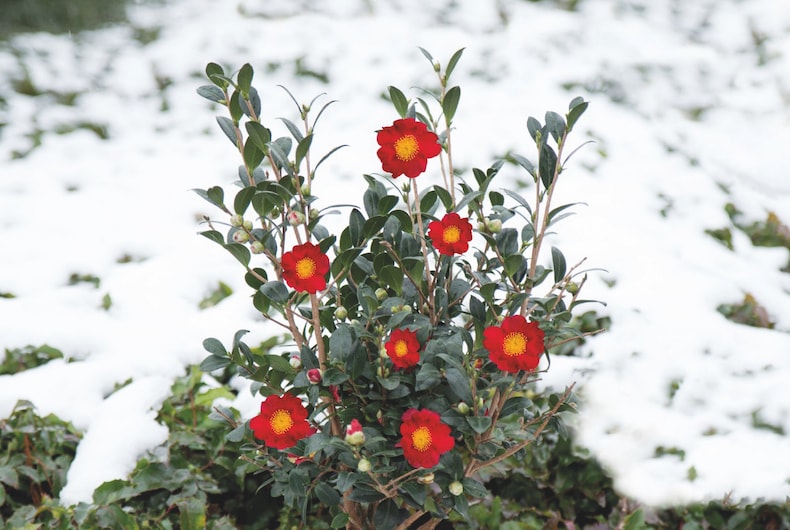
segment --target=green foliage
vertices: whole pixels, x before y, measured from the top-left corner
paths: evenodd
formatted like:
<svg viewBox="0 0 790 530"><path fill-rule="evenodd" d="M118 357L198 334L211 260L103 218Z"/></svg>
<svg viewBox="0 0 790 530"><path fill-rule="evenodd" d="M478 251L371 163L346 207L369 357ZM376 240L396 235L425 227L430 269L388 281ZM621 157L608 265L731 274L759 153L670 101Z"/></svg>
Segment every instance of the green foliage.
<svg viewBox="0 0 790 530"><path fill-rule="evenodd" d="M5 38L15 33L41 31L56 33L76 32L93 29L109 24L122 22L126 20L126 0L71 0L65 2L58 0L3 0L2 13L0 20L0 38Z"/></svg>
<svg viewBox="0 0 790 530"><path fill-rule="evenodd" d="M75 454L80 435L72 425L52 415L44 417L37 415L33 404L26 401L19 401L8 418L0 420L0 525L5 524L7 528L23 528L28 519L41 507L57 496L65 483L66 474ZM52 520L51 514L45 510L40 516L40 522L46 523Z"/></svg>
<svg viewBox="0 0 790 530"><path fill-rule="evenodd" d="M51 360L65 357L62 352L54 348L47 345L35 346L29 345L21 348L9 349L5 348L5 355L3 361L0 365L0 375L13 374L45 364Z"/></svg>

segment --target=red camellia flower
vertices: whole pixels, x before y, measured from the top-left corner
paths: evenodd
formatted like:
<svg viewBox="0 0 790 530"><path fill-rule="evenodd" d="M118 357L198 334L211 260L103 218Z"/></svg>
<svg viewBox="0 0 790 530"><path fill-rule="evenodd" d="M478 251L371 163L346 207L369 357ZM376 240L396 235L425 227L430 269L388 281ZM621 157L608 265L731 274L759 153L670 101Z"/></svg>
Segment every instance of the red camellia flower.
<svg viewBox="0 0 790 530"><path fill-rule="evenodd" d="M268 396L261 404L260 414L250 420L250 427L255 437L263 441L267 446L279 449L285 449L293 446L300 440L310 435L314 432L307 421L308 413L301 400L287 392L282 397L275 395Z"/></svg>
<svg viewBox="0 0 790 530"><path fill-rule="evenodd" d="M454 446L455 442L451 435L451 428L442 422L438 413L425 409L421 410L409 409L403 414L400 429L402 437L400 443L407 461L410 465L416 468L430 468L438 464L441 455L451 450Z"/></svg>
<svg viewBox="0 0 790 530"><path fill-rule="evenodd" d="M462 218L456 213L447 213L441 220L433 221L428 225L428 235L434 247L443 255L452 256L456 254L461 254L467 251L472 237L472 226L469 222L468 218Z"/></svg>
<svg viewBox="0 0 790 530"><path fill-rule="evenodd" d="M391 332L389 339L385 344L387 354L397 368L408 368L416 365L420 359L419 351L420 345L417 339L416 332L405 329L396 329Z"/></svg>
<svg viewBox="0 0 790 530"><path fill-rule="evenodd" d="M291 251L283 254L281 262L283 277L287 284L298 291L313 293L326 287L325 275L330 269L329 258L321 252L319 246L309 243L294 246Z"/></svg>
<svg viewBox="0 0 790 530"><path fill-rule="evenodd" d="M539 327L537 322L527 322L526 318L520 315L514 315L503 319L501 326L492 326L484 329L483 347L488 350L490 358L500 370L511 373L515 373L521 370L531 371L537 368L541 355L544 351L544 333Z"/></svg>
<svg viewBox="0 0 790 530"><path fill-rule="evenodd" d="M377 142L381 146L377 153L384 171L391 173L394 178L403 175L413 179L424 172L427 166L427 159L437 156L441 150L436 134L428 130L425 124L412 118L397 119L392 126L383 127L377 134Z"/></svg>

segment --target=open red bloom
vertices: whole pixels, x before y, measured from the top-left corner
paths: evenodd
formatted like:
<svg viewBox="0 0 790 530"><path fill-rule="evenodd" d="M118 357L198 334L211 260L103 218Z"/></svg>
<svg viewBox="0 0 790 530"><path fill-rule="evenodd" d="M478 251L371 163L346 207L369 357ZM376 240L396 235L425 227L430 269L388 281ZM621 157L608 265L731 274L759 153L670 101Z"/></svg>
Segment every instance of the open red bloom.
<svg viewBox="0 0 790 530"><path fill-rule="evenodd" d="M456 213L447 213L441 220L433 221L428 225L428 235L434 247L442 254L449 256L463 253L467 251L472 237L472 226L469 222L468 218L462 218Z"/></svg>
<svg viewBox="0 0 790 530"><path fill-rule="evenodd" d="M279 449L285 449L293 446L300 440L310 435L314 432L307 420L308 413L301 400L286 392L282 397L275 395L268 396L261 404L260 414L250 420L250 427L255 437L263 441L267 446Z"/></svg>
<svg viewBox="0 0 790 530"><path fill-rule="evenodd" d="M392 126L383 127L377 134L377 142L381 146L377 153L384 171L391 173L394 178L403 175L413 179L424 172L427 166L427 159L437 156L441 150L436 134L428 130L425 124L412 118L397 119Z"/></svg>
<svg viewBox="0 0 790 530"><path fill-rule="evenodd" d="M405 329L396 329L391 332L389 339L385 344L387 354L397 368L408 368L416 365L420 359L419 351L420 345L417 339L416 332Z"/></svg>
<svg viewBox="0 0 790 530"><path fill-rule="evenodd" d="M313 293L326 287L326 281L325 276L330 269L329 258L321 252L319 246L309 243L294 246L290 252L285 252L282 257L281 264L284 278L287 284L298 291Z"/></svg>
<svg viewBox="0 0 790 530"><path fill-rule="evenodd" d="M451 450L454 446L455 442L451 435L451 428L442 422L439 414L427 409L420 410L410 409L403 414L400 429L402 437L400 443L407 461L411 465L416 468L430 468L438 464L441 455Z"/></svg>
<svg viewBox="0 0 790 530"><path fill-rule="evenodd" d="M537 368L541 355L544 351L544 333L539 327L537 322L527 322L526 318L520 315L514 315L503 319L501 326L492 326L484 329L483 347L488 350L490 358L500 370L511 373L515 373L521 370L531 371Z"/></svg>

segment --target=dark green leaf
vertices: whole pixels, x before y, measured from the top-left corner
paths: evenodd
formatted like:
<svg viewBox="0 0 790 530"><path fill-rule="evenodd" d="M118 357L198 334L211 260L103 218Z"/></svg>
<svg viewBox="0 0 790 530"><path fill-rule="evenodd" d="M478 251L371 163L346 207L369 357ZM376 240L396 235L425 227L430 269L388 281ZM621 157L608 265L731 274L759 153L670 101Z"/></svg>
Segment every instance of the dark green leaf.
<svg viewBox="0 0 790 530"><path fill-rule="evenodd" d="M234 200L234 210L238 215L243 215L247 209L250 203L252 198L255 194L256 188L252 186L247 186L238 192Z"/></svg>
<svg viewBox="0 0 790 530"><path fill-rule="evenodd" d="M408 101L404 94L397 88L393 86L389 86L388 89L391 101L396 111L401 118L405 118L407 114L408 110Z"/></svg>
<svg viewBox="0 0 790 530"><path fill-rule="evenodd" d="M405 519L405 510L400 510L395 502L391 499L383 500L376 510L373 522L376 530L393 530L401 521Z"/></svg>
<svg viewBox="0 0 790 530"><path fill-rule="evenodd" d="M345 359L351 350L352 344L352 338L350 330L347 324L339 324L337 328L330 337L329 344L330 353L338 359Z"/></svg>
<svg viewBox="0 0 790 530"><path fill-rule="evenodd" d="M337 530L341 529L346 527L350 519L349 515L343 512L335 515L330 524L331 528Z"/></svg>
<svg viewBox="0 0 790 530"><path fill-rule="evenodd" d="M222 343L218 339L214 338L206 338L202 343L204 349L213 355L222 357L227 356L227 352Z"/></svg>
<svg viewBox="0 0 790 530"><path fill-rule="evenodd" d="M197 92L200 96L211 101L223 104L225 103L225 95L221 89L213 85L205 85L198 87Z"/></svg>
<svg viewBox="0 0 790 530"><path fill-rule="evenodd" d="M243 147L243 157L246 168L249 175L261 164L265 156L264 152L259 147L257 143L248 138ZM252 182L244 182L245 185L252 185Z"/></svg>
<svg viewBox="0 0 790 530"><path fill-rule="evenodd" d="M306 156L309 151L312 142L313 136L311 133L299 141L296 149L295 156L295 164L298 169L302 161Z"/></svg>
<svg viewBox="0 0 790 530"><path fill-rule="evenodd" d="M223 235L219 232L215 230L205 231L199 233L209 239L219 244L224 246L224 239Z"/></svg>
<svg viewBox="0 0 790 530"><path fill-rule="evenodd" d="M505 274L510 277L512 277L518 272L525 260L523 256L519 254L513 254L505 258L504 265Z"/></svg>
<svg viewBox="0 0 790 530"><path fill-rule="evenodd" d="M268 145L271 140L271 131L258 122L254 121L249 121L244 124L250 140L252 140L259 149L264 153L268 153Z"/></svg>
<svg viewBox="0 0 790 530"><path fill-rule="evenodd" d="M524 207L531 216L532 210L530 204L526 201L522 195L518 193L504 188L503 192L518 202L520 206Z"/></svg>
<svg viewBox="0 0 790 530"><path fill-rule="evenodd" d="M518 233L516 229L512 228L506 228L501 230L496 236L497 247L500 253L505 257L513 255L518 253L519 244L518 239Z"/></svg>
<svg viewBox="0 0 790 530"><path fill-rule="evenodd" d="M557 141L565 135L565 121L561 115L552 111L548 111L545 116L546 126L553 138Z"/></svg>
<svg viewBox="0 0 790 530"><path fill-rule="evenodd" d="M539 173L542 183L546 188L550 187L553 181L557 167L557 156L553 149L548 144L544 144L540 150Z"/></svg>
<svg viewBox="0 0 790 530"><path fill-rule="evenodd" d="M241 244L237 243L229 243L225 247L241 264L248 268L251 257L251 254L249 249L245 246Z"/></svg>
<svg viewBox="0 0 790 530"><path fill-rule="evenodd" d="M428 51L421 47L417 47L430 63L431 62L433 65L434 61L434 60L432 56Z"/></svg>
<svg viewBox="0 0 790 530"><path fill-rule="evenodd" d="M454 53L449 60L445 70L445 84L449 79L462 55L465 48L461 48Z"/></svg>
<svg viewBox="0 0 790 530"><path fill-rule="evenodd" d="M445 120L448 125L451 123L457 109L460 100L461 90L457 85L448 90L442 102L442 108L445 116Z"/></svg>
<svg viewBox="0 0 790 530"><path fill-rule="evenodd" d="M205 69L206 76L209 78L216 75L223 76L224 72L223 68L219 65L213 62L209 62Z"/></svg>
<svg viewBox="0 0 790 530"><path fill-rule="evenodd" d="M254 72L252 67L249 63L245 63L240 69L237 77L237 81L239 89L245 98L248 96L251 85Z"/></svg>
<svg viewBox="0 0 790 530"><path fill-rule="evenodd" d="M301 142L305 136L303 134L295 124L289 120L285 118L279 118L285 125L293 137L297 142Z"/></svg>
<svg viewBox="0 0 790 530"><path fill-rule="evenodd" d="M509 153L508 157L517 163L522 167L529 173L534 176L534 164L526 158L520 155L514 153Z"/></svg>
<svg viewBox="0 0 790 530"><path fill-rule="evenodd" d="M224 191L220 186L215 186L210 188L206 192L206 196L207 200L213 204L219 207L224 210L226 209L224 205Z"/></svg>
<svg viewBox="0 0 790 530"><path fill-rule="evenodd" d="M490 426L492 422L491 418L487 416L468 416L466 418L467 422L472 428L476 433L481 434L485 432Z"/></svg>
<svg viewBox="0 0 790 530"><path fill-rule="evenodd" d="M463 480L464 492L469 495L473 497L480 498L484 498L488 496L488 492L484 485L476 480L469 478L464 478Z"/></svg>
<svg viewBox="0 0 790 530"><path fill-rule="evenodd" d="M578 120L588 107L588 103L583 101L579 96L573 100L571 102L567 116L567 130L570 132Z"/></svg>
<svg viewBox="0 0 790 530"><path fill-rule="evenodd" d="M474 319L481 323L486 323L486 313L485 304L474 296L469 297L469 311Z"/></svg>
<svg viewBox="0 0 790 530"><path fill-rule="evenodd" d="M560 282L565 275L566 269L566 261L561 251L552 245L551 250L553 267L554 279L555 283Z"/></svg>
<svg viewBox="0 0 790 530"><path fill-rule="evenodd" d="M382 268L379 274L381 281L386 285L394 290L398 295L402 294L402 287L404 275L403 271L399 268L395 266L391 266L387 265Z"/></svg>
<svg viewBox="0 0 790 530"><path fill-rule="evenodd" d="M285 284L280 281L272 280L263 284L260 288L260 292L269 299L277 303L283 303L289 298L289 292Z"/></svg>
<svg viewBox="0 0 790 530"><path fill-rule="evenodd" d="M218 116L216 119L219 125L223 132L233 144L234 146L238 147L238 140L235 127L233 123L229 118L222 116Z"/></svg>
<svg viewBox="0 0 790 530"><path fill-rule="evenodd" d="M441 382L441 373L434 365L426 363L422 365L416 376L415 390L418 391L427 390L437 385Z"/></svg>
<svg viewBox="0 0 790 530"><path fill-rule="evenodd" d="M446 371L446 377L451 390L459 399L461 401L468 403L472 403L473 399L469 380L466 374L457 368L453 367L449 367Z"/></svg>
<svg viewBox="0 0 790 530"><path fill-rule="evenodd" d="M211 372L216 370L223 369L231 363L230 359L226 356L210 355L203 360L200 365L200 369L204 372Z"/></svg>
<svg viewBox="0 0 790 530"><path fill-rule="evenodd" d="M533 117L529 117L527 121L527 125L528 131L533 140L537 142L538 137L538 133L541 131L542 127L539 121Z"/></svg>
<svg viewBox="0 0 790 530"><path fill-rule="evenodd" d="M341 500L340 494L335 489L325 482L320 481L316 483L314 490L319 500L326 506L335 506L339 504Z"/></svg>

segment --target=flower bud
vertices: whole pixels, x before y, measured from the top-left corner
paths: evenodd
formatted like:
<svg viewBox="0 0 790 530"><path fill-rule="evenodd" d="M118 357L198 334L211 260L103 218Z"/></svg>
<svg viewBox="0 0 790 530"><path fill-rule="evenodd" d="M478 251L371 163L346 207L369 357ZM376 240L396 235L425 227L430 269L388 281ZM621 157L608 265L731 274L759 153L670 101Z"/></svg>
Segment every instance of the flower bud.
<svg viewBox="0 0 790 530"><path fill-rule="evenodd" d="M301 368L302 364L300 357L296 355L294 355L290 357L289 362L290 366L294 369L297 370Z"/></svg>
<svg viewBox="0 0 790 530"><path fill-rule="evenodd" d="M428 473L417 478L417 482L421 483L422 484L430 484L434 482L435 477L433 473Z"/></svg>
<svg viewBox="0 0 790 530"><path fill-rule="evenodd" d="M377 376L384 378L386 378L389 374L389 370L382 366L378 366L377 369ZM386 352L385 352L383 356L383 357L387 357Z"/></svg>
<svg viewBox="0 0 790 530"><path fill-rule="evenodd" d="M502 221L499 219L491 219L486 222L487 229L492 233L499 233L502 228Z"/></svg>
<svg viewBox="0 0 790 530"><path fill-rule="evenodd" d="M265 245L260 241L256 240L251 243L251 252L254 254L260 254L264 252L265 250Z"/></svg>
<svg viewBox="0 0 790 530"><path fill-rule="evenodd" d="M302 185L300 189L303 196L309 196L311 193L311 187L307 184L306 183Z"/></svg>
<svg viewBox="0 0 790 530"><path fill-rule="evenodd" d="M380 423L384 422L383 421L383 414L382 410L379 409L376 414L377 421Z"/></svg>
<svg viewBox="0 0 790 530"><path fill-rule="evenodd" d="M487 227L485 222L481 221L480 220L477 224L477 230L481 232L485 232L487 231Z"/></svg>
<svg viewBox="0 0 790 530"><path fill-rule="evenodd" d="M231 226L236 227L240 227L243 225L244 221L243 217L239 214L235 214L231 216L230 221Z"/></svg>
<svg viewBox="0 0 790 530"><path fill-rule="evenodd" d="M388 295L388 293L386 289L382 288L378 288L375 292L375 297L376 295L377 300L382 301L386 299Z"/></svg>
<svg viewBox="0 0 790 530"><path fill-rule="evenodd" d="M578 293L579 289L579 285L576 283L571 281L567 283L566 288L566 289L569 293L574 294Z"/></svg>
<svg viewBox="0 0 790 530"><path fill-rule="evenodd" d="M345 320L348 315L348 312L346 308L342 306L338 306L340 307L337 307L334 313L335 318L339 320Z"/></svg>
<svg viewBox="0 0 790 530"><path fill-rule="evenodd" d="M239 243L244 243L248 241L249 239L249 234L246 232L242 230L238 230L233 233L232 238L234 242Z"/></svg>
<svg viewBox="0 0 790 530"><path fill-rule="evenodd" d="M454 481L448 485L448 491L454 496L458 496L464 493L464 487L462 483L458 481Z"/></svg>
<svg viewBox="0 0 790 530"><path fill-rule="evenodd" d="M309 214L310 221L311 220L319 219L318 218L320 214L320 213L318 210L314 209L310 209Z"/></svg>
<svg viewBox="0 0 790 530"><path fill-rule="evenodd" d="M351 423L346 427L345 436L345 442L353 446L360 446L365 443L365 435L362 429L360 422L356 419L352 419Z"/></svg>
<svg viewBox="0 0 790 530"><path fill-rule="evenodd" d="M459 404L458 402L457 408L458 412L463 415L467 415L470 411L470 409L469 405L464 402L460 402Z"/></svg>
<svg viewBox="0 0 790 530"><path fill-rule="evenodd" d="M287 220L291 226L298 226L304 224L305 220L305 216L300 212L292 210L287 214Z"/></svg>
<svg viewBox="0 0 790 530"><path fill-rule="evenodd" d="M358 463L358 464L357 468L359 472L366 473L370 471L372 466L369 460L365 458L361 458Z"/></svg>
<svg viewBox="0 0 790 530"><path fill-rule="evenodd" d="M250 231L253 229L253 225L252 221L248 220L244 220L242 223L242 225L245 230L246 231Z"/></svg>
<svg viewBox="0 0 790 530"><path fill-rule="evenodd" d="M322 375L321 370L315 368L307 371L307 378L311 384L319 384L322 379Z"/></svg>

